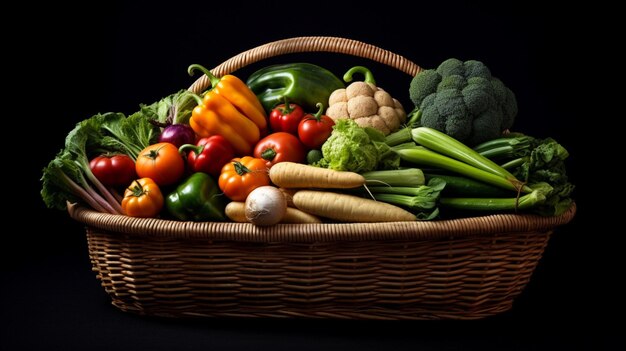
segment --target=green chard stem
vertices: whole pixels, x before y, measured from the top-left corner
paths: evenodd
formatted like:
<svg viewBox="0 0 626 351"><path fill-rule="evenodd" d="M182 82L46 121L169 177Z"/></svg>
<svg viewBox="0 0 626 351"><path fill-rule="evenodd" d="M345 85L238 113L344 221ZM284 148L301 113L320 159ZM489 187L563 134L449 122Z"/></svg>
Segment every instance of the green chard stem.
<svg viewBox="0 0 626 351"><path fill-rule="evenodd" d="M501 165L502 168L509 169L513 169L518 167L522 165L527 161L526 157L522 157L507 162Z"/></svg>
<svg viewBox="0 0 626 351"><path fill-rule="evenodd" d="M479 154L489 159L493 159L500 158L511 155L515 151L513 147L511 146L500 146L500 147L489 149L484 150L479 152Z"/></svg>

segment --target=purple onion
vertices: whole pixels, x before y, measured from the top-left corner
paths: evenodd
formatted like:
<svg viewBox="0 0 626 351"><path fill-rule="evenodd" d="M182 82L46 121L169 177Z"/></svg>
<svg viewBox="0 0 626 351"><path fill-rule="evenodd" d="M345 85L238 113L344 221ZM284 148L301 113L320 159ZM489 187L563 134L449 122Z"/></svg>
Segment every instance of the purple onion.
<svg viewBox="0 0 626 351"><path fill-rule="evenodd" d="M159 138L159 142L168 142L174 144L177 148L185 144L195 144L196 136L194 131L189 125L183 124L173 124L164 128Z"/></svg>

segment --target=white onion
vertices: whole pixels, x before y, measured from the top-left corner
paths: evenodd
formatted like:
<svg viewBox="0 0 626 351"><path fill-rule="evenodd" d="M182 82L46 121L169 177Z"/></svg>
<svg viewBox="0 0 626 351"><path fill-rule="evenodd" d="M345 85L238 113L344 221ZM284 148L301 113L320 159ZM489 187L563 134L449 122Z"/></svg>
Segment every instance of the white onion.
<svg viewBox="0 0 626 351"><path fill-rule="evenodd" d="M278 188L271 186L262 186L255 189L247 196L245 203L245 216L250 222L258 226L268 226L273 225L281 221L286 212L287 206L287 202L284 195Z"/></svg>

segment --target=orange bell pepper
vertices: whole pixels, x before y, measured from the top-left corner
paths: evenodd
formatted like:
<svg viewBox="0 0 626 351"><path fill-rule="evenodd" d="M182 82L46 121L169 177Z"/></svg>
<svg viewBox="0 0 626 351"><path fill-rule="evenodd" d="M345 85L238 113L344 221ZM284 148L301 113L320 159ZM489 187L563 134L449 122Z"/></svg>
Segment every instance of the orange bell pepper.
<svg viewBox="0 0 626 351"><path fill-rule="evenodd" d="M243 81L232 75L226 75L220 78L215 77L210 71L199 65L191 65L189 69L190 75L195 68L200 70L210 79L212 88L204 96L201 103L193 110L189 123L193 130L201 137L208 137L214 135L221 135L231 143L238 155L251 154L253 147L267 129L267 119L266 114L256 95L251 91Z"/></svg>
<svg viewBox="0 0 626 351"><path fill-rule="evenodd" d="M250 192L258 187L270 184L270 180L267 166L265 160L261 158L255 158L250 156L246 156L241 158L235 158L230 162L223 166L218 182L219 187L227 197L234 201L245 201Z"/></svg>

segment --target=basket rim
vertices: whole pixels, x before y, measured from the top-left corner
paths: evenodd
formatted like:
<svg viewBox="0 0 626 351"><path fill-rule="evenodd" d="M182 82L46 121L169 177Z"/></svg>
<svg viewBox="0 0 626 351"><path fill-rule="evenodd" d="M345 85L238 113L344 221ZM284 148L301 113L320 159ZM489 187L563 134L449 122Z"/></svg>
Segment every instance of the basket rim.
<svg viewBox="0 0 626 351"><path fill-rule="evenodd" d="M220 222L201 222L181 221L153 218L139 218L98 212L76 203L68 203L68 212L71 218L90 227L111 232L136 236L159 237L185 239L222 240L248 242L299 242L360 241L383 240L427 240L456 237L485 236L516 232L545 232L570 222L576 213L576 204L572 203L569 209L559 216L547 217L530 214L500 214L444 220L399 222L353 223L289 224L279 224L268 227L258 227L248 223Z"/></svg>

